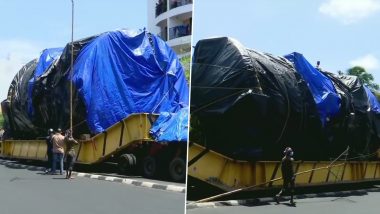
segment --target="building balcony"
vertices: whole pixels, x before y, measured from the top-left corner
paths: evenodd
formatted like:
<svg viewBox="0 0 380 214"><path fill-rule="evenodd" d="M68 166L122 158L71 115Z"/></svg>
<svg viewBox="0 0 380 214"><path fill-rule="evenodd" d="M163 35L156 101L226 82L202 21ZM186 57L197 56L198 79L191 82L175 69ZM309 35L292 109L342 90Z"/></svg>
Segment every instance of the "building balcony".
<svg viewBox="0 0 380 214"><path fill-rule="evenodd" d="M169 29L169 36L170 40L173 39L177 38L191 35L191 26L189 25L178 25L180 26L173 27Z"/></svg>
<svg viewBox="0 0 380 214"><path fill-rule="evenodd" d="M156 3L156 17L157 17L162 14L168 11L167 2L167 0L161 0ZM183 6L188 5L193 3L193 1L191 0L170 0L169 6L170 10Z"/></svg>
<svg viewBox="0 0 380 214"><path fill-rule="evenodd" d="M167 41L167 43L177 54L180 57L189 55L191 51L191 35L186 36L180 37Z"/></svg>
<svg viewBox="0 0 380 214"><path fill-rule="evenodd" d="M188 4L192 4L194 2L191 0L174 0L170 1L170 9L173 9L177 7L183 6Z"/></svg>
<svg viewBox="0 0 380 214"><path fill-rule="evenodd" d="M167 11L167 1L165 0L161 1L163 0L161 0L157 3L156 4L156 17L163 13Z"/></svg>
<svg viewBox="0 0 380 214"><path fill-rule="evenodd" d="M161 31L161 32L157 34L162 40L167 41L168 41L168 37L166 31Z"/></svg>

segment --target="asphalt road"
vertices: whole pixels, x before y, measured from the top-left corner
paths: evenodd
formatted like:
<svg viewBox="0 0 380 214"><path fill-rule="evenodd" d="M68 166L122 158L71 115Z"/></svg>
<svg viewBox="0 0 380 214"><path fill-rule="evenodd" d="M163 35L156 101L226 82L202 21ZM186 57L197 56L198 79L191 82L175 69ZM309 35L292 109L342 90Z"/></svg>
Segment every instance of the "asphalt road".
<svg viewBox="0 0 380 214"><path fill-rule="evenodd" d="M292 207L285 203L279 205L272 203L266 205L249 207L245 206L222 207L210 208L196 208L187 210L187 214L229 214L233 213L246 214L258 213L263 214L276 214L274 213L289 214L305 213L312 214L326 214L330 213L339 214L368 214L379 213L380 207L380 192L374 192L363 196L336 197L316 198L300 199L295 201L297 202L296 207Z"/></svg>
<svg viewBox="0 0 380 214"><path fill-rule="evenodd" d="M15 169L0 165L0 214L39 214L52 213L57 214L78 213L85 214L89 213L94 214L132 213L137 214L151 213L164 214L179 214L184 212L184 206L185 194L124 184L85 178L77 178L70 180L63 179L62 175L44 175L38 171L32 171L25 169Z"/></svg>

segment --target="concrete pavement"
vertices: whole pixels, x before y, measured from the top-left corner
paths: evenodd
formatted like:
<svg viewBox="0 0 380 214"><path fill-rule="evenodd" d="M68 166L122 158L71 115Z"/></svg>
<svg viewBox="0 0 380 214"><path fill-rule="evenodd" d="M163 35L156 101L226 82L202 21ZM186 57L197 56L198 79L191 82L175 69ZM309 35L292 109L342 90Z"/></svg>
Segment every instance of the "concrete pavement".
<svg viewBox="0 0 380 214"><path fill-rule="evenodd" d="M140 176L127 176L119 175L115 173L95 173L77 172L73 171L72 175L78 177L84 177L88 178L108 181L113 182L117 182L129 185L141 186L144 187L164 190L184 193L186 192L186 188L184 183L177 183L159 180L147 179L143 178ZM0 159L0 164L12 168L26 169L34 171L44 171L45 167L41 166L19 163L20 162Z"/></svg>
<svg viewBox="0 0 380 214"><path fill-rule="evenodd" d="M114 182L106 182L95 179L82 178L78 177L74 179L70 180L63 179L62 175L44 175L39 171L32 171L25 169L18 169L10 168L0 165L0 207L2 214L36 214L53 213L57 214L78 213L85 214L89 213L93 214L116 213L141 213L174 214L183 213L184 207L185 194L130 185Z"/></svg>
<svg viewBox="0 0 380 214"><path fill-rule="evenodd" d="M228 207L228 206L208 208L196 208L187 210L187 214L229 214L233 213L246 214L258 213L263 214L273 214L278 213L285 214L289 213L290 214L304 213L313 214L329 213L340 214L369 214L378 213L380 209L380 192L368 192L368 194L359 196L337 197L326 197L314 198L300 199L296 200L296 208L287 203L282 203L278 205L274 202L270 202L260 206L234 206Z"/></svg>

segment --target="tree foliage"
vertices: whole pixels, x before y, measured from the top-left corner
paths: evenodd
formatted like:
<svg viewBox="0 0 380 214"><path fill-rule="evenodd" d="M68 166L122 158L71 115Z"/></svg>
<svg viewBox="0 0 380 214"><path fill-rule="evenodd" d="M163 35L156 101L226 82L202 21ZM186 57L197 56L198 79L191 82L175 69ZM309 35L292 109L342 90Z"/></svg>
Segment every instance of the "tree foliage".
<svg viewBox="0 0 380 214"><path fill-rule="evenodd" d="M368 86L370 89L375 90L379 90L379 85L374 82L374 78L372 74L368 73L363 67L357 66L355 66L347 70L347 74L349 75L353 75L358 77L364 85Z"/></svg>
<svg viewBox="0 0 380 214"><path fill-rule="evenodd" d="M2 114L0 111L0 128L3 128L4 123L4 119Z"/></svg>
<svg viewBox="0 0 380 214"><path fill-rule="evenodd" d="M190 69L191 57L189 56L185 56L180 59L180 60L183 67L184 68L187 81L189 82L190 78Z"/></svg>
<svg viewBox="0 0 380 214"><path fill-rule="evenodd" d="M379 102L380 100L380 92L376 91L372 91L376 97Z"/></svg>

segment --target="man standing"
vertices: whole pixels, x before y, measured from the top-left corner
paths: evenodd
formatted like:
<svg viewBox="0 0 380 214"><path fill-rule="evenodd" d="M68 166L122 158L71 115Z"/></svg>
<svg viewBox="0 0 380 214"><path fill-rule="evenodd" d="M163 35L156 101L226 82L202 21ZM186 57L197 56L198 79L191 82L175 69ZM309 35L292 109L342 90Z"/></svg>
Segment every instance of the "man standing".
<svg viewBox="0 0 380 214"><path fill-rule="evenodd" d="M73 177L71 176L75 160L75 153L74 146L79 144L78 143L75 139L74 139L70 130L67 130L65 135L66 153L66 179L69 179Z"/></svg>
<svg viewBox="0 0 380 214"><path fill-rule="evenodd" d="M60 173L62 176L63 172L63 165L64 147L63 149L64 143L64 137L61 133L61 129L57 129L57 130L53 136L52 135L53 153L53 161L52 170L52 174L55 174L56 172L56 166L58 160L60 164Z"/></svg>
<svg viewBox="0 0 380 214"><path fill-rule="evenodd" d="M46 168L45 173L51 172L53 163L53 150L52 137L54 133L53 129L49 129L48 132L48 136L46 137L47 153L47 157L48 159Z"/></svg>
<svg viewBox="0 0 380 214"><path fill-rule="evenodd" d="M284 151L284 156L282 159L281 163L281 167L283 182L283 186L280 192L277 194L275 198L277 203L279 203L279 199L281 195L282 196L284 192L290 192L291 199L290 200L290 204L294 206L295 206L295 203L293 199L294 195L295 181L295 177L293 167L293 161L294 163L293 154L293 150L289 147L287 147Z"/></svg>

